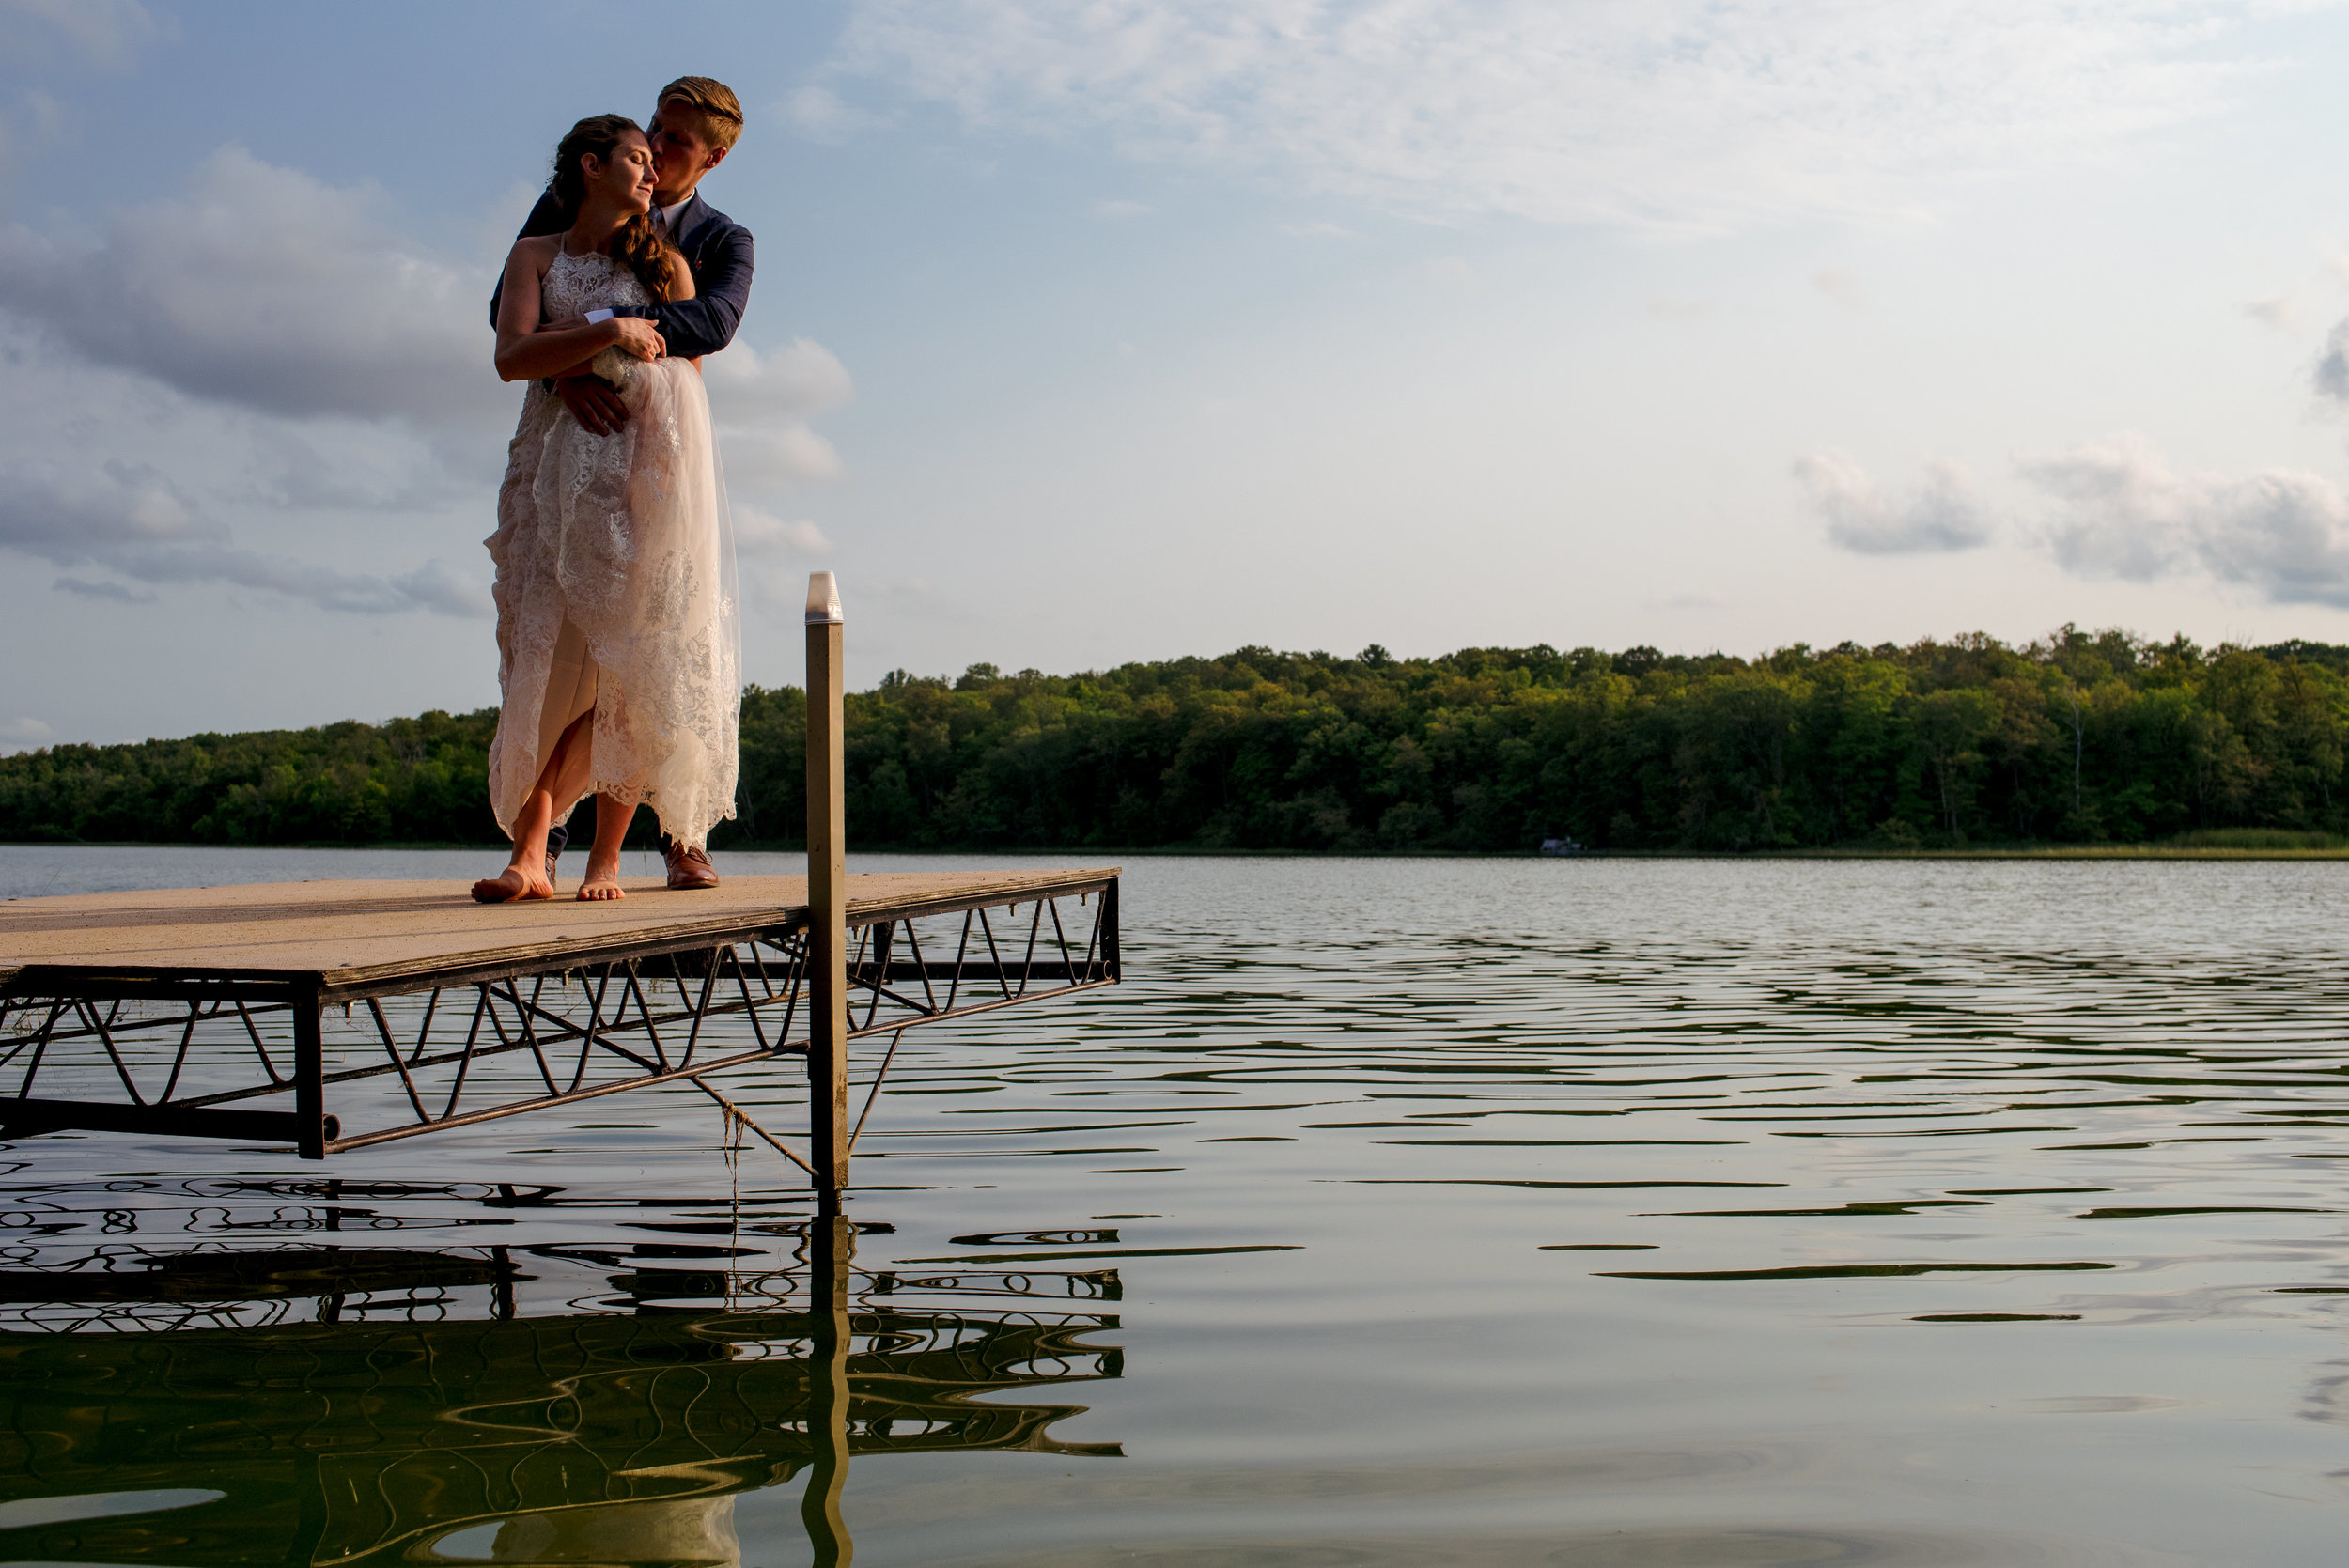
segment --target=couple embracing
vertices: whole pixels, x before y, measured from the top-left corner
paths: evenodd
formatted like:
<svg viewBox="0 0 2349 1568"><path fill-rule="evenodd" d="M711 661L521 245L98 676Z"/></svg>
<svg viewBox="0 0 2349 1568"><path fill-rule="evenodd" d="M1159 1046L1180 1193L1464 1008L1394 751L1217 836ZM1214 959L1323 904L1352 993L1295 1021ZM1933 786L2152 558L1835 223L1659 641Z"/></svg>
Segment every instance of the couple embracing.
<svg viewBox="0 0 2349 1568"><path fill-rule="evenodd" d="M747 303L754 264L751 234L707 205L695 188L733 147L743 122L736 95L708 78L685 77L662 88L649 129L613 114L579 120L558 145L551 180L511 252L491 307L500 378L529 383L499 498L493 555L502 705L488 769L492 807L514 849L505 873L473 886L482 903L552 898L569 814L589 794L597 798L594 836L578 898L618 899L620 848L640 804L656 812L672 889L716 887L706 838L734 809L741 659L732 538L700 361L728 346Z"/></svg>

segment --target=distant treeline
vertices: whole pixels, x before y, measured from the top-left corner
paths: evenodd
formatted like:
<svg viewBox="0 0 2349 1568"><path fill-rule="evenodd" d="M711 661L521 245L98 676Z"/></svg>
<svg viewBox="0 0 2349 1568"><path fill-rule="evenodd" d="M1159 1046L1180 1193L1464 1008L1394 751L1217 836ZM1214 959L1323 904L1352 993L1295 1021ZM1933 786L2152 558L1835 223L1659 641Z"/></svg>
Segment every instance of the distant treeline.
<svg viewBox="0 0 2349 1568"><path fill-rule="evenodd" d="M2349 831L2342 776L2349 713L2349 648L2307 643L2213 649L2069 627L2019 648L1979 634L1902 646L1790 646L1760 659L1532 647L1398 660L1375 644L1354 659L1260 648L1060 677L978 664L953 680L894 673L848 701L849 835L858 846L1523 851L1556 834L1610 850L2045 843L2139 843L2219 828ZM0 840L234 844L495 843L484 785L494 711L111 746L67 745L0 758ZM792 846L801 833L803 714L799 690L752 688L743 702L740 819L719 830L715 846Z"/></svg>

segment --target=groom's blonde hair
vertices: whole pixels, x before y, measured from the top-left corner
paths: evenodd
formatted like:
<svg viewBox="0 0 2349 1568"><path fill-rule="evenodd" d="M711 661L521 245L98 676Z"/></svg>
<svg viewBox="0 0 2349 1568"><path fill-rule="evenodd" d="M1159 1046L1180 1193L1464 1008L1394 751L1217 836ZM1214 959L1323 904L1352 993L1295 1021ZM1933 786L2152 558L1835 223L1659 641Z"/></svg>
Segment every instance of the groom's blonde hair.
<svg viewBox="0 0 2349 1568"><path fill-rule="evenodd" d="M657 106L664 108L672 102L681 102L698 112L705 139L717 148L731 149L742 131L743 117L738 96L723 84L708 77L689 76L677 79L662 88L657 100Z"/></svg>

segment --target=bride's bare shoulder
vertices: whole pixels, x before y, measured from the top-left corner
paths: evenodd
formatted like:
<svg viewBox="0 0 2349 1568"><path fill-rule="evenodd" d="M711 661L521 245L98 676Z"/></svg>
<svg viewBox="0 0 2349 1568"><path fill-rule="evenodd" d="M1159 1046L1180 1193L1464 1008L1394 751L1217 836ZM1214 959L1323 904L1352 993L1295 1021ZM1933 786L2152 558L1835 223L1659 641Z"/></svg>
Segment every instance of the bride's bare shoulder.
<svg viewBox="0 0 2349 1568"><path fill-rule="evenodd" d="M528 263L537 272L543 273L560 250L561 235L522 237L517 240L509 255L510 261Z"/></svg>

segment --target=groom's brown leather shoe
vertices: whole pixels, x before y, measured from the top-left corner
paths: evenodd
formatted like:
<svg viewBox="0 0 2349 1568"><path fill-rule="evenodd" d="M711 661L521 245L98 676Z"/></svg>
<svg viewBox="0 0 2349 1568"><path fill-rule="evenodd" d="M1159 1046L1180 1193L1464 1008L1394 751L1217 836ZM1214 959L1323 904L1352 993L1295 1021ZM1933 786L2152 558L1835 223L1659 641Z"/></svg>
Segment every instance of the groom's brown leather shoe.
<svg viewBox="0 0 2349 1568"><path fill-rule="evenodd" d="M689 848L673 841L664 846L668 890L679 891L714 889L720 885L720 878L705 850Z"/></svg>

